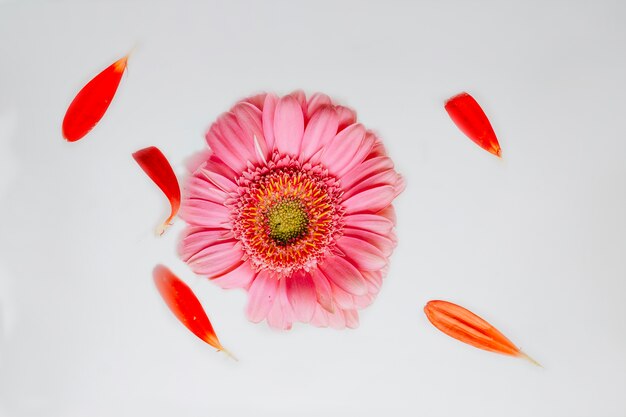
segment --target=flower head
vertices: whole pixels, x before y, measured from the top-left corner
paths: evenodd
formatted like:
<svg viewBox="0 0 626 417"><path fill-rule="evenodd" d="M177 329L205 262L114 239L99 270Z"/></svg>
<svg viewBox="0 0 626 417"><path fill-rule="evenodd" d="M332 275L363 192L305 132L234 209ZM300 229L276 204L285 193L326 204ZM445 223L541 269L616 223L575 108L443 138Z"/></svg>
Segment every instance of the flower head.
<svg viewBox="0 0 626 417"><path fill-rule="evenodd" d="M248 292L247 317L254 322L267 321L271 327L289 329L295 321L338 328L358 326L358 310L370 304L378 293L388 266L388 259L396 243L394 230L395 218L392 201L404 188L403 179L393 170L393 164L377 136L357 122L353 110L333 103L327 95L314 94L307 100L301 91L280 98L272 94L258 95L239 102L212 125L206 135L209 148L195 156L190 166L191 173L185 185L181 216L189 225L180 244L180 255L197 274L205 275L223 288L245 288Z"/></svg>

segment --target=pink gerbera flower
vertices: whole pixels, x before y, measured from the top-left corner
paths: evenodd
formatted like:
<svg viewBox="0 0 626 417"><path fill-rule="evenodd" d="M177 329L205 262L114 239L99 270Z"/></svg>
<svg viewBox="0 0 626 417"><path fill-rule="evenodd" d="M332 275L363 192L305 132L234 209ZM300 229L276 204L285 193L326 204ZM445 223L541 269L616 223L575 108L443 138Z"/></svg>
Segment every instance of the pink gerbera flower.
<svg viewBox="0 0 626 417"><path fill-rule="evenodd" d="M271 327L288 329L297 321L325 327L357 327L359 310L370 304L378 293L395 243L393 199L402 191L404 184L376 135L357 122L353 110L334 104L327 95L315 94L307 100L301 91L280 98L272 94L259 95L239 102L213 124L206 135L209 148L196 156L190 167L192 172L185 185L181 216L189 225L181 241L180 254L196 274L207 276L223 288L245 288L248 292L247 317L254 322L267 321Z"/></svg>

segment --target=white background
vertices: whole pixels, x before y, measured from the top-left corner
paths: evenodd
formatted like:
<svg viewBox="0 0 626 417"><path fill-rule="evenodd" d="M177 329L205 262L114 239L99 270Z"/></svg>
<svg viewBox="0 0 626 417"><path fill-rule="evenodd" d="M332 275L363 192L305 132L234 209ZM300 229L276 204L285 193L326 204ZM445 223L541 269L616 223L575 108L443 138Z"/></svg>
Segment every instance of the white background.
<svg viewBox="0 0 626 417"><path fill-rule="evenodd" d="M525 416L626 416L626 142L624 136L626 80L626 2L428 2L155 2L3 1L0 10L0 416L318 416L322 415ZM174 249L183 226L180 221L160 239L153 232L168 210L167 202L130 157L136 149L158 145L182 175L186 158L204 146L203 133L210 123L238 99L261 90L285 94L295 88L325 92L357 110L361 121L381 134L408 186L397 202L400 243L392 258L392 267L378 300L361 314L360 329L340 331L298 325L288 334L250 323L244 318L245 292L224 290L193 274L177 257ZM523 361L473 349L435 331L422 313L423 304L438 297L462 304L486 318L545 366L544 370ZM61 138L61 120L74 95L92 76L138 44L115 100L101 123L82 141L70 145ZM194 288L207 310L223 343L241 358L237 363L214 351L182 327L164 305L152 284L151 269L159 262L169 266ZM503 150L503 161L480 149L457 130L443 109L445 98L464 90L473 94L489 115Z"/></svg>

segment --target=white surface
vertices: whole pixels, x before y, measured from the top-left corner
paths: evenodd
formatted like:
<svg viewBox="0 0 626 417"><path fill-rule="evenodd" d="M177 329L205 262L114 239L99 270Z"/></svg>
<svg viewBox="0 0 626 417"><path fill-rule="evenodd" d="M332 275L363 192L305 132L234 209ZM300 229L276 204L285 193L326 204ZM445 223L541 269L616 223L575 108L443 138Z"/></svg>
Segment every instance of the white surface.
<svg viewBox="0 0 626 417"><path fill-rule="evenodd" d="M626 416L626 144L624 133L626 78L626 3L622 2L406 2L230 2L226 3L11 1L0 4L0 368L0 414L7 416L267 416L372 415L477 416ZM261 90L286 93L296 88L325 92L357 110L361 121L381 134L409 186L397 202L400 244L392 259L392 269L376 303L362 313L360 329L337 332L300 325L285 334L245 321L243 291L225 291L192 274L174 253L181 222L160 239L152 231L168 210L165 200L131 159L132 152L146 145L159 145L182 175L184 159L203 146L204 128L238 99ZM459 302L485 317L544 365L546 369L465 346L434 330L421 311L426 301L438 298ZM62 116L75 93L94 74L139 43L112 107L98 127L80 143L68 144L60 136ZM160 300L150 277L155 263L166 263L192 286L205 305L223 343L241 358L238 364L213 351L179 325ZM465 89L474 95L490 117L504 151L502 162L478 148L456 129L443 109L443 100Z"/></svg>

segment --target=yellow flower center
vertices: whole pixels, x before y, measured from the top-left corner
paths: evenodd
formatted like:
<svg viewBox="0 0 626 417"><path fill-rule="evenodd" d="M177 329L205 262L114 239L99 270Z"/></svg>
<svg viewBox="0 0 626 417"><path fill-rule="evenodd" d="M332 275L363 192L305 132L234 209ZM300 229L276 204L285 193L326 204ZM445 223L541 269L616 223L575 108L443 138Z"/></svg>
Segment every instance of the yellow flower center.
<svg viewBox="0 0 626 417"><path fill-rule="evenodd" d="M269 209L266 215L269 227L269 236L279 245L288 245L297 241L307 233L309 224L309 220L301 201L295 200L285 200L279 202Z"/></svg>

